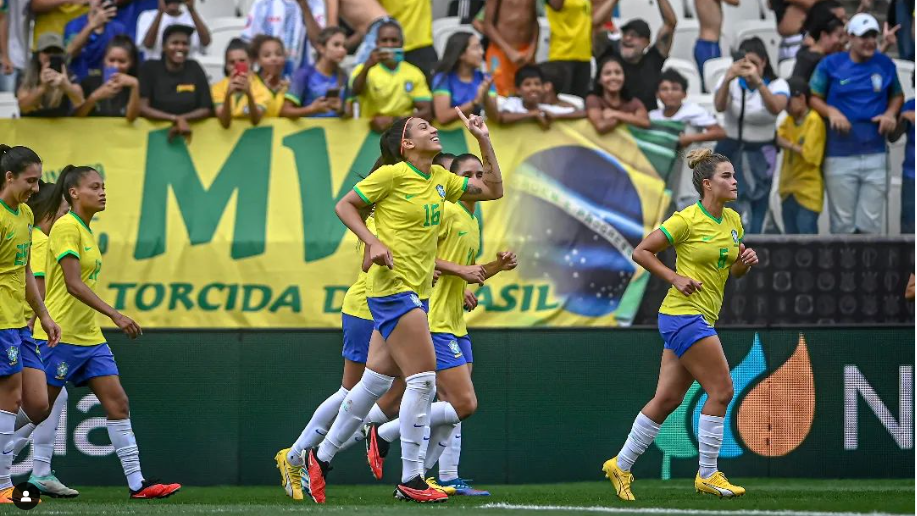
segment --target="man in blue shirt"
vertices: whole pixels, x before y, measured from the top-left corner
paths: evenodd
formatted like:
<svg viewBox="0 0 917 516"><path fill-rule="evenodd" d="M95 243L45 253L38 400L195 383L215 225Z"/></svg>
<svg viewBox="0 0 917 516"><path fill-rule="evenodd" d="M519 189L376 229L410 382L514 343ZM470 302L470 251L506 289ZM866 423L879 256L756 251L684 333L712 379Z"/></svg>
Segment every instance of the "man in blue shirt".
<svg viewBox="0 0 917 516"><path fill-rule="evenodd" d="M828 195L831 232L843 234L881 232L887 200L887 159L886 136L894 130L897 124L897 115L903 103L903 96L894 61L877 51L878 23L871 15L860 13L851 18L847 27L850 43L850 50L829 55L820 62L811 78L811 107L828 120L829 126L823 171Z"/></svg>
<svg viewBox="0 0 917 516"><path fill-rule="evenodd" d="M118 22L113 21L117 11L113 0L90 0L90 12L71 21L65 26L64 35L67 53L71 58L67 69L81 81L90 76L102 74L102 65L107 45L115 35L126 33L126 28Z"/></svg>

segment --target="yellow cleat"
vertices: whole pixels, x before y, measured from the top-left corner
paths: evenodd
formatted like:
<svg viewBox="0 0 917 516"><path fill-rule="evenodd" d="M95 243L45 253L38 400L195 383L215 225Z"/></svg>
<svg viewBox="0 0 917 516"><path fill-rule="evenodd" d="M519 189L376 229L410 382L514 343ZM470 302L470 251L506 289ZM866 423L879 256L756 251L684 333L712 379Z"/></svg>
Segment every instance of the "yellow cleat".
<svg viewBox="0 0 917 516"><path fill-rule="evenodd" d="M437 477L430 477L425 480L429 487L448 496L454 496L456 493L456 488L449 486L443 486L439 485Z"/></svg>
<svg viewBox="0 0 917 516"><path fill-rule="evenodd" d="M279 451L275 456L276 463L281 475L281 484L284 488L287 495L298 501L303 501L303 496L301 478L301 468L293 465L289 461L287 457L290 447Z"/></svg>
<svg viewBox="0 0 917 516"><path fill-rule="evenodd" d="M744 495L746 491L743 487L730 483L722 472L718 471L710 477L703 480L698 472L695 479L695 487L697 492L715 495L721 498L731 498Z"/></svg>
<svg viewBox="0 0 917 516"><path fill-rule="evenodd" d="M631 489L631 484L634 479L633 475L629 472L623 471L618 465L617 456L606 461L603 465L602 469L605 473L606 478L610 480L616 491L617 496L624 501L636 501Z"/></svg>

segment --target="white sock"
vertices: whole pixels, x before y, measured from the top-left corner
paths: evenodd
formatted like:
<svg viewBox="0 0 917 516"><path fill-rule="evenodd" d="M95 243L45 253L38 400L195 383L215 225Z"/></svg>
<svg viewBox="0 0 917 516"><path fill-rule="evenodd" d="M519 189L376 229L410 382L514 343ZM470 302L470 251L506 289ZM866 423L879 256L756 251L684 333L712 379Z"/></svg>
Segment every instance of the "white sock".
<svg viewBox="0 0 917 516"><path fill-rule="evenodd" d="M329 463L344 444L358 429L378 399L388 391L394 379L393 377L377 373L367 368L360 381L347 395L341 405L338 414L325 439L321 443L317 453L318 459Z"/></svg>
<svg viewBox="0 0 917 516"><path fill-rule="evenodd" d="M453 406L449 402L440 401L432 404L430 420L430 435L428 444L425 455L425 471L431 469L439 460L443 452L450 444L450 437L460 420Z"/></svg>
<svg viewBox="0 0 917 516"><path fill-rule="evenodd" d="M364 424L375 423L386 423L388 418L377 404L375 404L364 421ZM365 441L365 437L362 428L359 428L350 438L342 444L340 451L345 450L355 445Z"/></svg>
<svg viewBox="0 0 917 516"><path fill-rule="evenodd" d="M391 443L400 438L401 434L400 421L399 417L394 419L383 424L378 428L378 436L387 442Z"/></svg>
<svg viewBox="0 0 917 516"><path fill-rule="evenodd" d="M139 451L133 431L132 431L130 419L124 419L122 420L107 420L107 428L110 439L115 450L119 458L130 489L134 491L138 490L142 487L143 477L140 464L139 455Z"/></svg>
<svg viewBox="0 0 917 516"><path fill-rule="evenodd" d="M16 414L2 410L0 410L0 450L5 450L0 456L0 489L5 489L12 486L11 477L11 472L14 455L11 450L6 452L7 447L13 437L16 420Z"/></svg>
<svg viewBox="0 0 917 516"><path fill-rule="evenodd" d="M303 466L302 452L318 445L325 437L349 391L342 387L317 407L310 420L289 451L287 457L290 463L295 466Z"/></svg>
<svg viewBox="0 0 917 516"><path fill-rule="evenodd" d="M644 453L657 436L661 425L656 423L646 416L641 411L635 419L630 432L624 445L618 455L618 466L624 471L630 471L637 458Z"/></svg>
<svg viewBox="0 0 917 516"><path fill-rule="evenodd" d="M443 452L439 461L439 479L443 481L455 480L459 478L458 471L461 449L462 438L461 434L462 424L460 421L455 427L450 437L449 444Z"/></svg>
<svg viewBox="0 0 917 516"><path fill-rule="evenodd" d="M51 475L51 465L59 422L69 396L66 387L59 392L48 418L37 426L32 434L33 462L33 475L40 477ZM25 446L25 441L20 445Z"/></svg>
<svg viewBox="0 0 917 516"><path fill-rule="evenodd" d="M698 432L699 464L699 471L701 478L705 479L711 476L718 470L717 463L720 448L723 440L724 426L724 418L722 417L701 414L699 420Z"/></svg>
<svg viewBox="0 0 917 516"><path fill-rule="evenodd" d="M24 447L30 437L36 426L24 411L20 408L19 412L16 417L15 430L13 437L2 451L6 453L12 452L15 458Z"/></svg>
<svg viewBox="0 0 917 516"><path fill-rule="evenodd" d="M436 372L430 371L416 374L406 378L406 388L402 401L399 413L401 431L402 473L402 483L424 474L424 461L420 459L425 427L429 426L431 401L435 394L436 386Z"/></svg>
<svg viewBox="0 0 917 516"><path fill-rule="evenodd" d="M35 426L29 417L24 410L20 408L16 418L14 430L19 430L25 426L30 425Z"/></svg>

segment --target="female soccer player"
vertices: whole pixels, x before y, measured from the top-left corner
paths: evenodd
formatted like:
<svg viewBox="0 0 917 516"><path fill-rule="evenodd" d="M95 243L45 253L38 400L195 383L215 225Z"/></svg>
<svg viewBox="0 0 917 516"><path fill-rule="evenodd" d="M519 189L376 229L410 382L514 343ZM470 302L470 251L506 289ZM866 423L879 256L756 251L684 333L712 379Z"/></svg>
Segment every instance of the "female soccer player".
<svg viewBox="0 0 917 516"><path fill-rule="evenodd" d="M430 470L453 443L453 434L458 433L460 424L477 410L477 401L471 377L473 359L471 342L464 320L464 309L474 309L478 300L466 288L469 282L482 282L501 271L515 269L517 262L513 252L499 252L496 260L482 266L474 264L480 245L479 221L474 217L475 201L463 201L456 203L446 203L438 240L436 267L443 275L434 289L430 302L429 322L436 356L438 402L432 404L430 419L430 436L424 460L424 472ZM400 437L400 422L396 420L380 425L375 423L367 425L367 450L369 463L379 462L387 445ZM475 490L457 476L457 455L447 477L438 479L430 478L426 481L435 488L440 487L448 494L471 495L489 495L486 491ZM463 154L453 159L452 172L459 176L481 180L484 174L482 162L472 154Z"/></svg>
<svg viewBox="0 0 917 516"><path fill-rule="evenodd" d="M429 487L423 480L423 462L420 457L425 427L429 425L430 406L435 390L435 355L426 314L427 304L421 300L429 297L434 271L438 231L445 203L462 200L493 200L503 196L502 178L486 126L480 117L461 114L462 121L480 144L485 172L482 180L461 179L431 162L442 149L436 129L426 120L412 117L397 120L382 136L380 144L385 165L357 184L336 206L336 213L369 249L363 268L368 271L367 299L374 323L366 369L359 383L346 397L328 435L318 448L308 450L303 484L304 491L317 503L325 502L325 474L334 455L361 424L374 403L389 389L395 376L405 376L406 388L399 412L403 469L401 482L394 491L397 498L422 502L445 501L446 495ZM375 204L375 218L378 237L368 230L360 214L360 209Z"/></svg>
<svg viewBox="0 0 917 516"><path fill-rule="evenodd" d="M361 269L355 282L345 294L342 307L343 350L344 366L341 388L321 403L300 435L291 447L279 451L275 457L286 494L296 500L302 500L301 470L305 462L304 452L320 444L337 415L344 398L359 381L364 372L369 349L370 338L373 331L373 320L366 299L366 272ZM389 419L388 414L395 413L404 390L403 379L397 377L396 384L372 408L367 417L367 422L386 423ZM342 449L362 440L362 432L358 432L342 445ZM370 213L365 220L366 227L375 234L374 220ZM370 172L371 174L382 165L381 157ZM366 251L361 242L361 254Z"/></svg>
<svg viewBox="0 0 917 516"><path fill-rule="evenodd" d="M723 419L734 394L729 367L714 325L722 305L725 283L730 274L736 277L744 276L758 261L755 251L742 244L744 232L739 215L724 205L737 199L737 183L733 166L727 158L708 149L688 152L687 161L693 172L693 183L701 198L698 203L674 214L640 243L633 253L633 260L650 272L672 284L659 310L659 330L664 342L659 378L655 395L640 412L619 455L603 463L603 470L622 500L633 501L631 466L653 441L666 417L679 406L693 381L697 380L708 396L701 413L698 431L699 469L695 479L695 488L699 492L725 497L742 496L745 488L731 484L717 467L717 459L723 436ZM665 266L655 255L671 245L675 246L677 257L675 272Z"/></svg>
<svg viewBox="0 0 917 516"><path fill-rule="evenodd" d="M56 213L63 199L71 206L71 211L55 223L50 233L48 245L49 261L46 273L46 284L49 312L62 320L61 344L52 349L45 362L49 399L54 402L68 380L77 386L87 385L99 399L107 415L108 434L122 465L133 499L166 498L181 489L180 484L164 484L145 480L141 472L138 449L129 417L128 398L121 385L113 355L96 321L96 311L111 318L112 322L132 339L143 334L138 324L103 301L95 292L102 267L102 256L90 227L93 216L105 209L106 199L104 183L99 173L91 167L70 165L64 168L43 211L47 213ZM46 332L36 328L35 339L48 340Z"/></svg>
<svg viewBox="0 0 917 516"><path fill-rule="evenodd" d="M43 496L69 498L78 496L79 492L68 487L59 481L51 469L57 426L62 412L67 403L68 395L64 388L54 402L47 419L31 420L21 427L16 429L13 440L4 450L4 454L12 451L13 457L17 456L33 436L33 467L29 482L40 490ZM54 184L39 181L39 192L29 199L28 205L33 211L35 223L32 229L32 243L29 262L32 269L39 295L44 299L48 235L54 222L69 211L69 205L63 201L57 212L48 214L42 211L42 205L47 205L49 197L54 194ZM43 399L46 407L48 402L48 391L45 371L41 361L31 366L26 354L23 354L23 406L27 405L31 397ZM46 341L38 341L39 356L47 357L50 353ZM33 314L28 313L27 318L30 329L34 327ZM27 306L26 311L31 312Z"/></svg>
<svg viewBox="0 0 917 516"><path fill-rule="evenodd" d="M37 316L50 346L55 346L59 340L61 331L48 312L38 292L29 262L33 214L26 202L38 189L38 182L41 176L41 159L30 149L22 146L12 147L0 144L0 169L4 175L0 183L0 284L0 343L6 356L0 363L0 449L5 451L12 440L23 397L23 366L28 360L30 369L41 364L36 345L26 324L24 306L26 301ZM14 454L3 452L0 456L0 503L12 503L13 485L10 478ZM47 397L30 388L29 395L38 398L40 414L31 415L39 422L47 416Z"/></svg>

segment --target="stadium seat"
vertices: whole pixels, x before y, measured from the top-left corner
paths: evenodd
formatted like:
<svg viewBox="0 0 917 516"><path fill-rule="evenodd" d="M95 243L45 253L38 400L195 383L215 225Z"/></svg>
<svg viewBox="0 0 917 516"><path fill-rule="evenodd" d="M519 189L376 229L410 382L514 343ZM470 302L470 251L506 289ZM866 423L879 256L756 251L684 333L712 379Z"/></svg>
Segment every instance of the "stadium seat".
<svg viewBox="0 0 917 516"><path fill-rule="evenodd" d="M694 62L694 47L699 35L699 24L697 20L693 19L679 20L674 33L673 42L669 57Z"/></svg>
<svg viewBox="0 0 917 516"><path fill-rule="evenodd" d="M622 19L623 23L618 25L616 21L616 26L620 27L629 20L640 18L647 22L652 32L652 39L654 40L657 33L662 24L662 19L658 5L657 0L629 0L618 4L618 17ZM668 0L679 19L679 13L684 12L683 0ZM693 0L686 0L689 1L693 3Z"/></svg>
<svg viewBox="0 0 917 516"><path fill-rule="evenodd" d="M443 18L448 17L448 13L451 0L432 0L432 17L434 21Z"/></svg>
<svg viewBox="0 0 917 516"><path fill-rule="evenodd" d="M15 94L12 92L0 92L0 118L4 119L19 118L20 114L19 112L18 101Z"/></svg>
<svg viewBox="0 0 917 516"><path fill-rule="evenodd" d="M458 17L446 17L433 20L433 44L438 56L442 56L449 37L454 33L463 31L477 33L471 25L461 25Z"/></svg>
<svg viewBox="0 0 917 516"><path fill-rule="evenodd" d="M237 10L241 17L247 17L250 11L252 6L256 0L237 0L236 2L237 6ZM218 0L221 1L226 1L224 0ZM206 0L211 1L213 0Z"/></svg>
<svg viewBox="0 0 917 516"><path fill-rule="evenodd" d="M236 3L232 0L200 0L195 3L196 9L203 19L208 21L216 18L225 17L235 17L237 8Z"/></svg>
<svg viewBox="0 0 917 516"><path fill-rule="evenodd" d="M209 55L201 57L197 60L207 76L209 84L213 85L221 80L225 77L224 70L224 59L221 51L220 55Z"/></svg>
<svg viewBox="0 0 917 516"><path fill-rule="evenodd" d="M796 58L788 59L781 62L778 67L778 76L785 79L789 79L792 75L792 72L794 68L796 63Z"/></svg>
<svg viewBox="0 0 917 516"><path fill-rule="evenodd" d="M905 95L905 99L913 98L915 93L915 85L912 75L915 70L915 63L913 62L900 59L893 59L897 69L898 77Z"/></svg>
<svg viewBox="0 0 917 516"><path fill-rule="evenodd" d="M764 20L748 20L734 23L731 32L734 36L730 41L729 48L733 51L737 50L741 42L752 37L759 37L764 43L767 49L769 59L772 66L776 66L778 62L780 43L781 39L773 22Z"/></svg>
<svg viewBox="0 0 917 516"><path fill-rule="evenodd" d="M222 18L216 18L208 22L211 33L211 43L209 47L209 54L222 57L225 49L232 39L240 36L246 24L246 19L237 17L226 17Z"/></svg>
<svg viewBox="0 0 917 516"><path fill-rule="evenodd" d="M664 62L663 69L674 69L688 80L688 89L687 93L690 95L697 95L701 94L701 77L693 60L689 60L673 58L669 58Z"/></svg>
<svg viewBox="0 0 917 516"><path fill-rule="evenodd" d="M708 85L708 90L712 91L716 86L721 77L725 75L726 72L731 65L733 61L731 57L722 57L720 58L710 59L704 63L703 75L705 83Z"/></svg>
<svg viewBox="0 0 917 516"><path fill-rule="evenodd" d="M584 99L576 95L559 93L558 95L558 99L569 103L574 105L579 110L585 109L585 103Z"/></svg>

